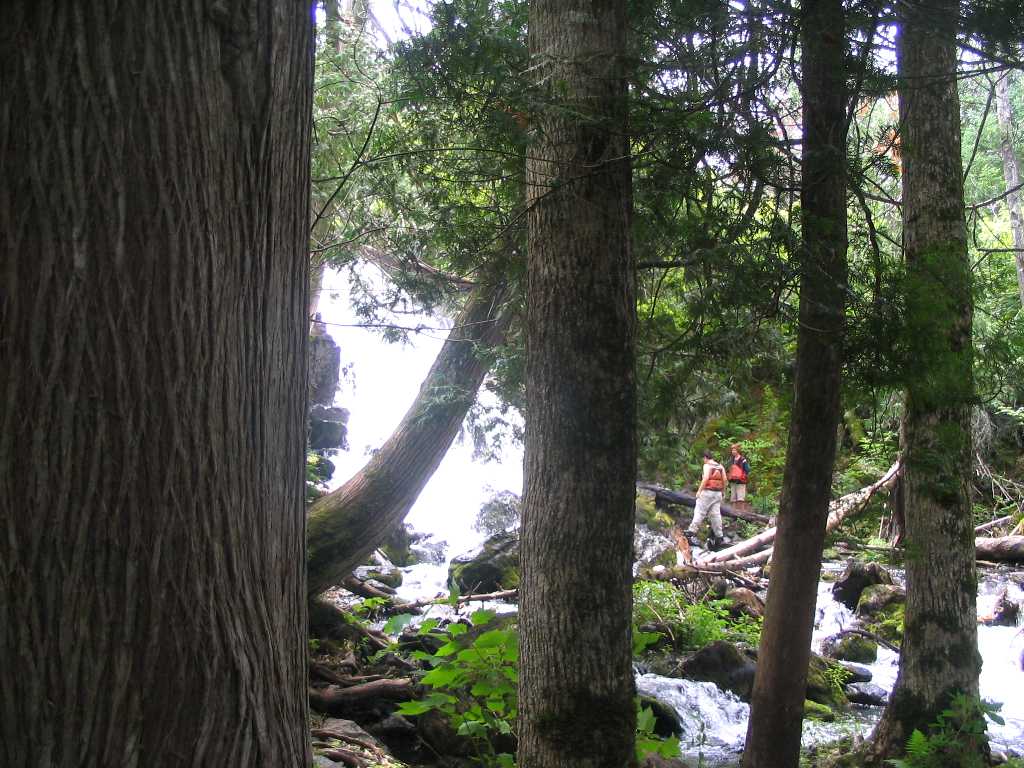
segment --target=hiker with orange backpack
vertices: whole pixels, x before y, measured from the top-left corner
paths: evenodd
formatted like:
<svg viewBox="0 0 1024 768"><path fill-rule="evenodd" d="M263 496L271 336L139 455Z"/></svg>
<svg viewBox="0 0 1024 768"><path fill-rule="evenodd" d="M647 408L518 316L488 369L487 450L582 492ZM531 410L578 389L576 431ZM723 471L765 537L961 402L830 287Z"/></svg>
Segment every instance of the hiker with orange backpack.
<svg viewBox="0 0 1024 768"><path fill-rule="evenodd" d="M730 488L729 501L733 503L746 501L747 484L750 468L748 460L742 453L741 447L737 442L730 446L731 457L727 471Z"/></svg>
<svg viewBox="0 0 1024 768"><path fill-rule="evenodd" d="M721 510L723 492L726 482L726 472L724 467L714 459L712 453L706 449L703 453L703 466L701 482L697 490L694 516L686 532L686 537L691 544L697 544L697 536L705 517L709 518L712 531L712 535L708 542L708 549L717 549L723 542L723 528Z"/></svg>

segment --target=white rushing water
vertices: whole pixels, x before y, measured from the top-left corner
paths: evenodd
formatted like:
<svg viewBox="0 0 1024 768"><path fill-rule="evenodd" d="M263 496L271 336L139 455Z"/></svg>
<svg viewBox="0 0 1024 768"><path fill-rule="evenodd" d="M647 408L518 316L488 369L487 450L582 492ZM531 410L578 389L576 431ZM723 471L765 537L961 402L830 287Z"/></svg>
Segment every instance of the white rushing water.
<svg viewBox="0 0 1024 768"><path fill-rule="evenodd" d="M350 450L331 457L337 468L329 487L337 487L364 465L370 452L385 441L414 399L422 381L445 339L446 329L417 334L408 345L387 344L375 332L353 326L358 322L348 304L347 274L330 271L324 275L324 287L318 308L331 336L340 344L342 359L353 371L341 384L335 403L351 410L348 435ZM520 492L522 480L521 449L509 443L500 462L482 463L472 460L472 446L466 441L455 443L406 519L417 530L448 542L448 559L476 547L484 537L472 527L481 504L498 491ZM677 713L684 735L682 739L684 755L701 757L705 765L733 765L743 744L749 706L713 685L645 674L637 676L638 689L671 705ZM1001 705L1005 725L991 725L989 732L994 744L1024 754L1024 635L1018 627L979 627L979 648L985 661L981 675L981 696ZM836 739L845 733L868 734L881 709L858 707L835 724L806 723L804 745ZM832 598L830 582L820 584L813 645L853 624L853 613ZM399 597L409 600L433 596L444 590L447 566L425 564L406 569ZM1022 588L1010 580L983 578L979 591L979 616L990 612L999 586L1006 585L1011 601L1024 602ZM870 666L874 683L890 692L897 676L897 654L880 647L878 661ZM451 321L441 317L403 314L395 318L396 325L448 328Z"/></svg>

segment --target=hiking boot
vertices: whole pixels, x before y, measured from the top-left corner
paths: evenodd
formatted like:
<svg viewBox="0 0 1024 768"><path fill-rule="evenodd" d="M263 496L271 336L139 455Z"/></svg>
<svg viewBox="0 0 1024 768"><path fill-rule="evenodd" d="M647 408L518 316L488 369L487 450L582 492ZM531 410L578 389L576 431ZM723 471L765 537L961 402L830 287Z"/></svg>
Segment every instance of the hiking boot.
<svg viewBox="0 0 1024 768"><path fill-rule="evenodd" d="M700 546L700 542L696 533L688 530L684 531L684 535L688 543L692 546Z"/></svg>
<svg viewBox="0 0 1024 768"><path fill-rule="evenodd" d="M722 538L713 535L707 540L707 544L706 548L710 551L715 551L721 548L724 542Z"/></svg>

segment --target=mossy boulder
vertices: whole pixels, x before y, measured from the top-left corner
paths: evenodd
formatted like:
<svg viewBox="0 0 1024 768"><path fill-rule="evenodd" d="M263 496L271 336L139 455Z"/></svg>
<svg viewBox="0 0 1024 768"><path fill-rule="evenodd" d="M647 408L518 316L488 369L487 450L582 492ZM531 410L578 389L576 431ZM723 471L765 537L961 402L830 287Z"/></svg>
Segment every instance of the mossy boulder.
<svg viewBox="0 0 1024 768"><path fill-rule="evenodd" d="M516 534L505 532L494 535L487 539L481 547L474 552L454 558L449 566L448 577L449 588L458 590L461 594L485 593L515 588L520 583L519 562L519 538Z"/></svg>
<svg viewBox="0 0 1024 768"><path fill-rule="evenodd" d="M843 666L837 662L816 654L812 654L808 668L806 698L833 709L845 707L849 703L843 690L850 676Z"/></svg>
<svg viewBox="0 0 1024 768"><path fill-rule="evenodd" d="M903 588L896 585L877 584L867 587L862 593L857 604L856 613L865 629L869 632L896 644L901 642L903 634L906 596Z"/></svg>
<svg viewBox="0 0 1024 768"><path fill-rule="evenodd" d="M804 719L815 720L825 722L831 722L835 720L835 713L829 706L809 699L804 702Z"/></svg>
<svg viewBox="0 0 1024 768"><path fill-rule="evenodd" d="M832 589L834 598L852 610L856 608L863 593L867 588L877 585L893 585L892 577L883 567L876 563L863 563L856 561L850 561L843 572L834 583Z"/></svg>
<svg viewBox="0 0 1024 768"><path fill-rule="evenodd" d="M824 655L830 658L860 663L873 663L877 660L878 652L878 644L873 640L860 634L852 633L840 633L840 634L827 638L822 643L822 651Z"/></svg>

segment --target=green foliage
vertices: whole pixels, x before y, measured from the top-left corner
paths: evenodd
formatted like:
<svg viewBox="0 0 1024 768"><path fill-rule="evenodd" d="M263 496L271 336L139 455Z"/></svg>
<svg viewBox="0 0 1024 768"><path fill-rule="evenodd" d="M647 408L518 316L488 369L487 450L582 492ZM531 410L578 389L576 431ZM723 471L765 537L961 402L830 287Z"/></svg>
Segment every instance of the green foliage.
<svg viewBox="0 0 1024 768"><path fill-rule="evenodd" d="M637 698L636 754L638 762L642 761L647 755L654 754L669 758L676 758L680 756L680 743L678 737L662 738L655 733L655 726L656 718L651 708L641 706L639 698Z"/></svg>
<svg viewBox="0 0 1024 768"><path fill-rule="evenodd" d="M445 642L433 653L417 650L411 655L431 667L419 681L432 690L424 698L401 703L396 711L404 715L420 715L430 711L442 712L459 734L469 738L476 749L476 760L484 766L506 768L514 765L514 755L497 751L495 744L502 737L515 736L519 652L517 625L500 620L493 611L480 609L470 616L471 626L455 622L440 629L435 619L423 621L416 634L443 638ZM637 731L637 756L655 753L667 756L679 756L678 739L662 739L654 734L654 716L649 708L638 708ZM401 630L413 617L409 615L393 617L384 630L389 632Z"/></svg>
<svg viewBox="0 0 1024 768"><path fill-rule="evenodd" d="M717 640L728 640L756 645L760 639L761 624L759 620L744 616L735 619L728 617L729 600L691 602L685 594L667 582L641 580L634 583L634 604L633 613L634 635L634 649L642 649L655 642L650 633L641 632L638 627L645 625L654 625L664 630L675 647L681 649L698 649Z"/></svg>
<svg viewBox="0 0 1024 768"><path fill-rule="evenodd" d="M398 708L398 714L417 715L433 710L443 713L456 729L458 734L469 738L476 748L478 761L487 766L504 766L512 764L512 756L495 750L494 737L513 735L517 709L517 689L518 634L515 628L500 625L493 610L478 610L471 615L472 626L455 622L440 630L434 620L424 622L417 631L421 635L432 634L441 636L447 641L434 653L415 651L413 657L427 663L431 668L420 681L433 690L423 699L404 702Z"/></svg>
<svg viewBox="0 0 1024 768"><path fill-rule="evenodd" d="M914 730L906 743L906 756L901 759L891 759L886 762L897 768L983 768L989 764L985 757L987 740L986 733L986 719L998 724L1004 724L1002 719L998 714L999 706L960 693L954 696L949 707L941 712L926 734L918 729Z"/></svg>
<svg viewBox="0 0 1024 768"><path fill-rule="evenodd" d="M518 527L520 519L520 508L521 500L518 495L509 491L502 491L494 495L483 504L478 512L473 526L475 530L489 536L499 533L511 531Z"/></svg>

